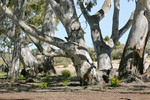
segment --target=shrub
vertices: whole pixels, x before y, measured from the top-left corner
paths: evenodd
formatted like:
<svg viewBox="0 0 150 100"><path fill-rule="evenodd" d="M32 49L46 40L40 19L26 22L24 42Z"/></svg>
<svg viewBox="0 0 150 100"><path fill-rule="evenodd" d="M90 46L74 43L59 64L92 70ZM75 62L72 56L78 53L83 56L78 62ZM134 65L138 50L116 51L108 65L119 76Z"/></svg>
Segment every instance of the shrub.
<svg viewBox="0 0 150 100"><path fill-rule="evenodd" d="M118 78L117 80L114 76L113 78L110 78L110 82L112 87L115 87L119 86L119 82L120 82Z"/></svg>
<svg viewBox="0 0 150 100"><path fill-rule="evenodd" d="M63 70L61 73L63 77L67 78L71 77L71 72L68 70Z"/></svg>
<svg viewBox="0 0 150 100"><path fill-rule="evenodd" d="M50 80L50 76L49 75L45 73L44 76L44 81L49 82Z"/></svg>
<svg viewBox="0 0 150 100"><path fill-rule="evenodd" d="M108 41L109 39L109 37L107 35L104 39L104 41Z"/></svg>
<svg viewBox="0 0 150 100"><path fill-rule="evenodd" d="M25 79L25 78L20 72L19 75L19 79Z"/></svg>
<svg viewBox="0 0 150 100"><path fill-rule="evenodd" d="M63 84L64 86L68 86L70 81L70 79L63 79Z"/></svg>
<svg viewBox="0 0 150 100"><path fill-rule="evenodd" d="M1 72L0 74L0 78L5 78L5 72Z"/></svg>
<svg viewBox="0 0 150 100"><path fill-rule="evenodd" d="M60 73L62 73L63 79L62 81L64 86L68 86L71 78L71 72L68 70L64 70Z"/></svg>
<svg viewBox="0 0 150 100"><path fill-rule="evenodd" d="M48 86L47 82L43 82L41 83L40 83L39 87L42 88L47 88Z"/></svg>

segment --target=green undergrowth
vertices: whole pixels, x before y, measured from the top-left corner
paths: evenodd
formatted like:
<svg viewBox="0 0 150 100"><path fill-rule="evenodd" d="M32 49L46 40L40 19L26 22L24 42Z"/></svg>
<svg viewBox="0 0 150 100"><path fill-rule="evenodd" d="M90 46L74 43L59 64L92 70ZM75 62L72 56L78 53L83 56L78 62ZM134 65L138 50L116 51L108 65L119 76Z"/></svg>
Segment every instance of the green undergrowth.
<svg viewBox="0 0 150 100"><path fill-rule="evenodd" d="M72 78L71 73L69 70L63 70L61 73L63 77L62 81L64 86L68 86L71 79Z"/></svg>

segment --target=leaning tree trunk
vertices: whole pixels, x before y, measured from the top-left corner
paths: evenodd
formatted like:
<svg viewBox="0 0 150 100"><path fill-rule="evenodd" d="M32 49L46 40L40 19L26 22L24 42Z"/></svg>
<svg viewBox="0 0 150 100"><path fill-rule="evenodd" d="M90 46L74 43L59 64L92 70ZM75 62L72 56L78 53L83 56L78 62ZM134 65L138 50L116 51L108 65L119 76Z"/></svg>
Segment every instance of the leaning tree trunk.
<svg viewBox="0 0 150 100"><path fill-rule="evenodd" d="M82 29L76 13L74 5L74 1L72 0L66 1L68 0L61 0L59 1L49 1L55 13L58 17L64 26L66 30L68 37L65 37L67 41L66 44L68 44L69 50L65 50L67 49L65 48L62 49L66 52L67 56L71 58L75 67L77 74L77 76L80 80L81 85L90 84L97 84L95 83L100 82L100 80L98 76L99 74L96 72L96 68L93 64L93 62L89 54L85 45L84 34L84 33L83 29ZM62 10L59 9L62 7Z"/></svg>
<svg viewBox="0 0 150 100"><path fill-rule="evenodd" d="M63 50L67 56L74 60L74 64L77 70L78 76L80 79L81 84L92 83L100 82L99 74L96 70L96 69L93 65L93 63L89 54L87 51L85 44L84 37L84 32L79 22L75 9L73 0L60 0L61 4L61 5L57 2L54 0L49 0L50 3L55 13L59 18L66 29L67 33L68 33L68 37L66 39L69 41L65 41L61 39L56 37L52 37L40 35L40 33L32 28L23 21L18 19L7 7L0 2L0 9L2 13L9 17L26 32L26 33L31 35L38 39L42 39L41 40L56 46Z"/></svg>
<svg viewBox="0 0 150 100"><path fill-rule="evenodd" d="M133 81L137 80L140 74L143 74L143 58L145 46L146 42L147 42L146 39L148 31L148 22L145 16L145 10L143 6L138 2L137 3L136 10L134 16L134 20L133 25L129 34L128 38L123 54L119 68L119 78L122 79L127 79L127 81Z"/></svg>

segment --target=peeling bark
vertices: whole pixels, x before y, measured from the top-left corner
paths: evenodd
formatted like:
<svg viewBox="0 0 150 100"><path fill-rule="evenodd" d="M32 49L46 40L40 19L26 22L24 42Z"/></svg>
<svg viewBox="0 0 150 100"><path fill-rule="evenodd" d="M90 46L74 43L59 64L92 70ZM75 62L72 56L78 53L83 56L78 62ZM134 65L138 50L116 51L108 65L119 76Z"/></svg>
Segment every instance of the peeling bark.
<svg viewBox="0 0 150 100"><path fill-rule="evenodd" d="M111 54L114 48L118 41L125 32L129 29L132 24L133 15L131 15L130 19L128 21L125 25L124 27L119 30L119 18L120 4L120 0L109 0L105 0L104 3L101 8L96 14L92 15L89 14L86 10L83 4L84 0L81 0L80 3L80 7L83 14L88 23L89 23L91 31L91 35L94 47L97 57L97 61L98 69L101 70L111 70L113 68L111 60ZM99 24L99 23L106 15L110 9L113 2L114 1L114 12L113 19L112 34L108 42L105 42L103 39L101 31Z"/></svg>
<svg viewBox="0 0 150 100"><path fill-rule="evenodd" d="M144 69L143 64L143 59L145 47L146 42L147 42L148 28L148 21L145 15L145 8L138 2L137 1L137 5L134 16L134 20L133 25L129 34L128 38L123 54L119 68L119 75L120 79L127 79L127 81L137 81L141 74L143 74Z"/></svg>
<svg viewBox="0 0 150 100"><path fill-rule="evenodd" d="M22 36L22 32L19 26L15 25L15 35L14 48L13 52L12 61L9 73L9 77L10 77L12 81L16 81L19 77L20 60L21 48L22 38L21 40ZM19 19L23 19L24 15L23 17L24 14L22 10L24 9L21 9L24 3L24 1L22 1L14 0L14 14L16 14L18 18Z"/></svg>

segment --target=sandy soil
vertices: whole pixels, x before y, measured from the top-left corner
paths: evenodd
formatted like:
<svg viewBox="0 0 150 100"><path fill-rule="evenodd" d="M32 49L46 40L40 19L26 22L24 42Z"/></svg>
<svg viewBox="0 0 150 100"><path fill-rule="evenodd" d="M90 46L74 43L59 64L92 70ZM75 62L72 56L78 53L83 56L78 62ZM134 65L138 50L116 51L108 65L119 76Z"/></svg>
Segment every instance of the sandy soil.
<svg viewBox="0 0 150 100"><path fill-rule="evenodd" d="M10 87L10 83L4 82L0 80L1 81L0 86L0 100L150 100L150 82L148 83L139 84L135 83L125 84L126 83L121 83L121 86L117 87L111 87L108 85L107 84L102 88L95 86L89 87L91 86L84 87L80 86L78 81L76 80L78 79L73 79L73 81L71 81L69 86L63 86L59 76L60 75L62 70L67 69L71 71L73 74L71 75L75 76L75 69L71 66L73 65L70 65L66 68L65 68L62 66L57 66L56 69L58 76L56 75L52 76L50 83L51 84L48 88L44 89L38 88L33 88L32 85L36 83L26 83L22 82L18 83L18 82L13 85L14 87L11 86L11 89ZM114 60L113 62L113 66L116 68L118 68L120 60ZM146 63L147 68L150 63L150 59L148 59L147 58Z"/></svg>
<svg viewBox="0 0 150 100"><path fill-rule="evenodd" d="M25 91L15 92L14 91L8 92L0 91L0 100L150 100L150 84L148 83L141 85L134 84L122 85L121 87L117 87L113 88L110 87L106 89L100 90L97 88L89 87L85 89L84 87L64 87L60 87L56 89L56 86L55 88L43 89L38 89L29 91Z"/></svg>

